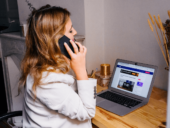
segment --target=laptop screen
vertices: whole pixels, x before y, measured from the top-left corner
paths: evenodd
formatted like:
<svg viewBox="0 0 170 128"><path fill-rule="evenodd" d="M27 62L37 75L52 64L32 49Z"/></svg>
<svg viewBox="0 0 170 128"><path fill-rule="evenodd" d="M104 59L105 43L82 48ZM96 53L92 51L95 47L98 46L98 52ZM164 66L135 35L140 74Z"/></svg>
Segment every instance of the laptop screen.
<svg viewBox="0 0 170 128"><path fill-rule="evenodd" d="M111 87L124 91L146 98L148 94L150 87L153 76L155 69L141 66L130 64L126 63L118 62L113 79L111 86Z"/></svg>

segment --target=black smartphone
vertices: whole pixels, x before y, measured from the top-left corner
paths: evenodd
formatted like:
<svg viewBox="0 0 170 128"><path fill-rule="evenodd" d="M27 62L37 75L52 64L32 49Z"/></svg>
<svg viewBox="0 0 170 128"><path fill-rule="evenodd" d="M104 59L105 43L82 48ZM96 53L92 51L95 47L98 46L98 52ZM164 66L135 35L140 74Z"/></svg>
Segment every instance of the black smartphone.
<svg viewBox="0 0 170 128"><path fill-rule="evenodd" d="M64 34L64 36L60 38L58 42L59 42L60 49L62 53L63 54L68 58L71 60L71 58L64 45L64 43L68 43L67 44L73 52L74 54L74 50L72 44L70 43L70 39L66 36ZM76 44L78 48L79 48L77 44Z"/></svg>

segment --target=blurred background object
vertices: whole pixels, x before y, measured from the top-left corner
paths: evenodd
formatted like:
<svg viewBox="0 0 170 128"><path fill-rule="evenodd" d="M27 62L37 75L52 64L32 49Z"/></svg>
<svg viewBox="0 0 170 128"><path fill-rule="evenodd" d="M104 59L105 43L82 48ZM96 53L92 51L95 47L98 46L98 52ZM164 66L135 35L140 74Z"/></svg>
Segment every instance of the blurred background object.
<svg viewBox="0 0 170 128"><path fill-rule="evenodd" d="M19 23L19 19L18 8L17 0L0 0L0 33L14 32L19 31L20 31Z"/></svg>

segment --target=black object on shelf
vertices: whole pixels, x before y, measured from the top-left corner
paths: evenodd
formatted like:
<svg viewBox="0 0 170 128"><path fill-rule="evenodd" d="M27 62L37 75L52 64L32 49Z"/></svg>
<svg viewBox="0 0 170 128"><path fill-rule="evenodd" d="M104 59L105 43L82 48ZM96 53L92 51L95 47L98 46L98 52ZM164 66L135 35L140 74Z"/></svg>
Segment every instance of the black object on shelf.
<svg viewBox="0 0 170 128"><path fill-rule="evenodd" d="M10 26L0 26L0 34L4 33L13 32L19 32L20 30L20 26L18 21L17 23L14 19L14 21L11 21L9 25Z"/></svg>

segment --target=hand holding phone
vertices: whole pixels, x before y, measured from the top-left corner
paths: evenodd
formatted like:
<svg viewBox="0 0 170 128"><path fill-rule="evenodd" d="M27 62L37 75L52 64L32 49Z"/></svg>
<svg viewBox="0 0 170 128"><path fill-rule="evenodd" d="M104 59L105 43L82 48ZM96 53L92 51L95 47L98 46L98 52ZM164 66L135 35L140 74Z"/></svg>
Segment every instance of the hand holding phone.
<svg viewBox="0 0 170 128"><path fill-rule="evenodd" d="M71 56L70 65L70 66L74 72L76 76L77 80L88 80L88 78L86 70L86 61L85 63L87 49L86 48L86 47L77 42L73 42L72 39L70 42L73 47L73 48L75 52L73 54L73 52L70 47L69 47L67 43L64 43L64 45L66 49L67 50L69 55Z"/></svg>

